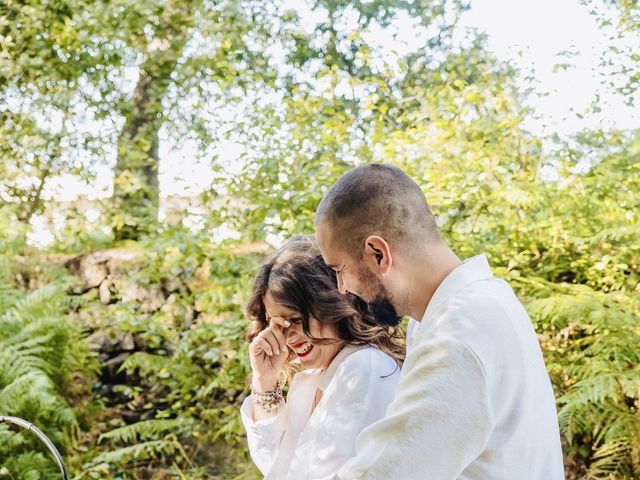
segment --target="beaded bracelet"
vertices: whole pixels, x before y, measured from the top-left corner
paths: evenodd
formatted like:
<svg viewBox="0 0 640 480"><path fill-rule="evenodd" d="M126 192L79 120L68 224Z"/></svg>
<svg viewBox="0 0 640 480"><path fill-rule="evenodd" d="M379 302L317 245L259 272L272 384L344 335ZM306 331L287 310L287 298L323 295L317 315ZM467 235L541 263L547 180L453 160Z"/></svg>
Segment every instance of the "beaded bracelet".
<svg viewBox="0 0 640 480"><path fill-rule="evenodd" d="M260 392L254 389L253 384L251 387L251 391L254 398L254 402L264 411L269 414L281 403L283 399L282 390L278 382L275 389L271 391L265 392Z"/></svg>

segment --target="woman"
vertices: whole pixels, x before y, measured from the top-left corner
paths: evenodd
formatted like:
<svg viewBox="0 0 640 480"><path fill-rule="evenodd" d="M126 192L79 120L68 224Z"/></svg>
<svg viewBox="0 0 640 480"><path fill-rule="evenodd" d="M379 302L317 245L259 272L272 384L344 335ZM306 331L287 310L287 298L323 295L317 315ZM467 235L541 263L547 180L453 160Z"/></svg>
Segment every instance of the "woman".
<svg viewBox="0 0 640 480"><path fill-rule="evenodd" d="M242 403L241 414L248 438L251 456L267 480L332 479L344 463L355 454L356 438L365 427L383 417L387 407L393 398L399 375L404 349L396 332L377 325L366 304L353 295L343 295L339 293L334 272L326 266L313 239L306 237L296 237L263 262L257 274L246 310L252 322L248 337L252 379L252 394ZM286 401L282 394L283 383L293 375Z"/></svg>

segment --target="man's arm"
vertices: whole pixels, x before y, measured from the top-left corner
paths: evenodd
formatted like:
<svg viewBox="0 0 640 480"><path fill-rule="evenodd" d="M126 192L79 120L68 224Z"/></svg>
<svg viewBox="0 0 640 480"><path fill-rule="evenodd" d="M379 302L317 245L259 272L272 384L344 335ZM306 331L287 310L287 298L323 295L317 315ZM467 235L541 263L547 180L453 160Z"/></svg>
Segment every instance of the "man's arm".
<svg viewBox="0 0 640 480"><path fill-rule="evenodd" d="M454 339L419 340L408 356L403 369L403 375L394 400L387 411L385 418L365 429L357 440L357 456L349 461L337 474L340 480L382 480L399 479L406 480L430 478L436 480L455 479L483 451L493 427L494 420L490 405L486 379L482 364L475 354L463 343Z"/></svg>

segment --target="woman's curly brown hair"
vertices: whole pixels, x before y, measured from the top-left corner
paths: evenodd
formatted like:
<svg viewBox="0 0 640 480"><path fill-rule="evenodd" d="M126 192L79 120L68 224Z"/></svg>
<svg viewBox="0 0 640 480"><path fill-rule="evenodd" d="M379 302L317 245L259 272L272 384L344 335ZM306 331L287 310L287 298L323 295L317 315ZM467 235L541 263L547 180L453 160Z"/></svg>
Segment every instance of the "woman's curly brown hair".
<svg viewBox="0 0 640 480"><path fill-rule="evenodd" d="M383 327L377 323L366 302L352 294L341 294L338 289L335 272L326 265L314 238L309 236L297 236L292 238L282 247L263 261L255 277L250 297L245 308L246 315L251 321L247 336L248 343L269 325L263 300L267 291L279 303L291 310L298 312L302 320L303 332L316 344L327 344L337 340L313 338L310 333L309 318L313 317L322 324L333 325L340 340L349 345L360 346L368 345L376 347L393 358L401 365L405 355L405 349L400 330L396 328Z"/></svg>

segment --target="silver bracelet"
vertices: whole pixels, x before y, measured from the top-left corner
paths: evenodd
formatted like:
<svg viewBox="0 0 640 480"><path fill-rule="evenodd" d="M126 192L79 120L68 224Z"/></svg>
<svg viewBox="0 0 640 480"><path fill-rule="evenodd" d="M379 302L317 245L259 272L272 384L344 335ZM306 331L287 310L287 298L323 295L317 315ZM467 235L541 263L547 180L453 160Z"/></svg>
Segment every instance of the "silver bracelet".
<svg viewBox="0 0 640 480"><path fill-rule="evenodd" d="M262 410L269 414L280 404L283 400L282 390L278 382L275 389L271 391L265 392L260 392L254 389L253 385L251 385L251 391L254 398L255 404L259 406Z"/></svg>

